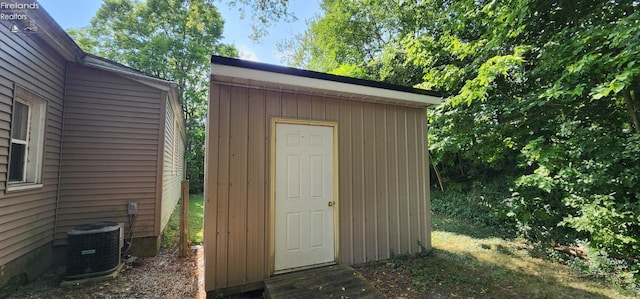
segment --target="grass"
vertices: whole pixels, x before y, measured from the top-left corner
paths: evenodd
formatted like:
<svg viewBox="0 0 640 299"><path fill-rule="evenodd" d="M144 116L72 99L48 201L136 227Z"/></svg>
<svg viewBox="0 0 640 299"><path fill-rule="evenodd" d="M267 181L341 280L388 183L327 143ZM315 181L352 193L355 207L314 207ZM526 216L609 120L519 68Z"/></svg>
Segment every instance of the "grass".
<svg viewBox="0 0 640 299"><path fill-rule="evenodd" d="M189 201L189 217L188 221L189 229L189 237L191 245L201 244L203 240L204 207L202 194L191 194ZM169 222L163 234L162 245L164 248L175 246L179 240L181 203L179 202L169 220Z"/></svg>
<svg viewBox="0 0 640 299"><path fill-rule="evenodd" d="M204 222L204 211L203 194L190 194L189 215L189 233L191 244L200 244L203 242Z"/></svg>
<svg viewBox="0 0 640 299"><path fill-rule="evenodd" d="M537 257L533 248L523 241L509 239L488 227L471 224L462 220L433 214L432 250L415 256L403 256L395 257L393 262L405 265L407 273L413 277L414 288L423 296L439 298L479 298L633 298L639 296L581 275L573 275L569 267L543 258Z"/></svg>
<svg viewBox="0 0 640 299"><path fill-rule="evenodd" d="M418 291L420 297L449 298L640 298L640 294L635 294L583 275L575 275L568 266L543 258L536 249L522 240L510 239L508 232L467 220L434 214L432 218L433 231L432 237L433 250L414 256L397 256L392 259L394 263L405 265L408 274L413 277L414 289ZM193 193L190 197L189 216L189 236L192 244L201 244L203 239L203 195ZM163 245L175 246L179 237L179 214L180 210L178 205L170 220L163 239Z"/></svg>

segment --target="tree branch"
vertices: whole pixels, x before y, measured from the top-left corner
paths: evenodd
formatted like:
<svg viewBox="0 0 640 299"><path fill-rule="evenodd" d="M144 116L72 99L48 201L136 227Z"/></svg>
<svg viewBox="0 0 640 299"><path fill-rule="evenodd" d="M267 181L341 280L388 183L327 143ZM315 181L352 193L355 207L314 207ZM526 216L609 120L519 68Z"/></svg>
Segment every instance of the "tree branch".
<svg viewBox="0 0 640 299"><path fill-rule="evenodd" d="M433 160L430 154L430 152L428 152L429 159L434 170L440 187L440 189L443 193L444 191L443 182L439 171L437 167L437 165Z"/></svg>
<svg viewBox="0 0 640 299"><path fill-rule="evenodd" d="M634 108L633 98L629 90L625 88L623 91L624 100L627 107L628 112L633 122L633 125L636 133L640 133L640 119L638 115L638 113L635 107Z"/></svg>

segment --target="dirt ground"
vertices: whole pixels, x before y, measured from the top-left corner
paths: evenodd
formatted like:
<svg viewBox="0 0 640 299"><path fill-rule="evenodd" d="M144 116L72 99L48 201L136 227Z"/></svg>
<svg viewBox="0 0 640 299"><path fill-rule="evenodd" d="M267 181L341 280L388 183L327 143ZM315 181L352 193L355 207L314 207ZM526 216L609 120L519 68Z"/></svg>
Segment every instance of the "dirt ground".
<svg viewBox="0 0 640 299"><path fill-rule="evenodd" d="M52 268L35 280L21 287L5 299L44 299L54 298L69 299L84 298L91 299L104 298L108 299L125 298L167 298L171 299L196 298L197 292L197 255L194 249L188 258L179 258L176 248L164 248L158 256L149 258L132 258L124 260L124 265L116 278L108 281L87 283L76 286L59 287L62 276L57 269ZM404 266L397 266L391 263L366 264L355 268L388 298L415 298L416 294L412 290L412 278L404 273ZM260 298L261 291L245 296L234 296L230 298Z"/></svg>
<svg viewBox="0 0 640 299"><path fill-rule="evenodd" d="M373 286L379 290L388 298L417 298L417 296L413 289L412 283L413 279L412 277L404 273L405 269L405 266L399 266L393 263L383 262L358 266L353 267L362 274Z"/></svg>
<svg viewBox="0 0 640 299"><path fill-rule="evenodd" d="M126 260L122 269L116 279L102 282L88 283L77 286L60 287L61 278L56 269L50 269L44 274L35 280L21 287L7 298L14 299L57 298L143 298L195 298L197 293L196 250L192 251L188 258L179 258L176 248L162 249L158 256L149 258L134 258Z"/></svg>

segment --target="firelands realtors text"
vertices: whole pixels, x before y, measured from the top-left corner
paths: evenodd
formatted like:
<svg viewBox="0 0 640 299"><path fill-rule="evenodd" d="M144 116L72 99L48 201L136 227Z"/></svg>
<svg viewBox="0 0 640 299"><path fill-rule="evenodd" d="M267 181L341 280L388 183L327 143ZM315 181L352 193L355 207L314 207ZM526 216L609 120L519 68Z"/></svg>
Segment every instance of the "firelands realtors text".
<svg viewBox="0 0 640 299"><path fill-rule="evenodd" d="M0 12L0 20L7 20L11 21L22 20L27 20L27 15L23 13L17 12L14 10L19 10L38 9L40 8L39 4L35 2L31 3L20 3L4 2L0 2L0 10L3 12Z"/></svg>

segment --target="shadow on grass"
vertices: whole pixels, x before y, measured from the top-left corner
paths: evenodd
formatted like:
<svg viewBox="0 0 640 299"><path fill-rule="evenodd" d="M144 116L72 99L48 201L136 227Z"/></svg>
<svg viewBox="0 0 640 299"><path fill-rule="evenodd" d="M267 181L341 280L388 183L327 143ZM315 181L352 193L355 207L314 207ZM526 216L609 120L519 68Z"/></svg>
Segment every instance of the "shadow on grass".
<svg viewBox="0 0 640 299"><path fill-rule="evenodd" d="M491 227L477 221L474 223L468 219L462 221L454 217L433 213L432 216L432 231L442 231L454 233L480 239L491 238L495 237L507 240L515 239L515 233L506 229Z"/></svg>
<svg viewBox="0 0 640 299"><path fill-rule="evenodd" d="M515 256L512 249L508 247L498 244L497 246L496 244L497 250L497 251L504 255L509 256Z"/></svg>
<svg viewBox="0 0 640 299"><path fill-rule="evenodd" d="M566 267L543 259L532 257L531 247L515 238L513 233L505 230L496 229L471 220L433 214L432 220L434 236L433 249L427 253L414 256L398 256L393 259L393 263L400 264L413 279L414 289L418 291L418 298L604 298L617 296L617 289L605 287L599 282L570 275Z"/></svg>
<svg viewBox="0 0 640 299"><path fill-rule="evenodd" d="M505 266L481 261L471 254L465 252L457 253L435 248L428 253L415 257L409 257L401 258L400 264L405 266L408 274L414 277L414 286L420 298L609 298L604 295L569 286L558 280L556 276L534 275L528 273L541 273L543 265L534 266L534 269L525 269L521 271L510 269Z"/></svg>

